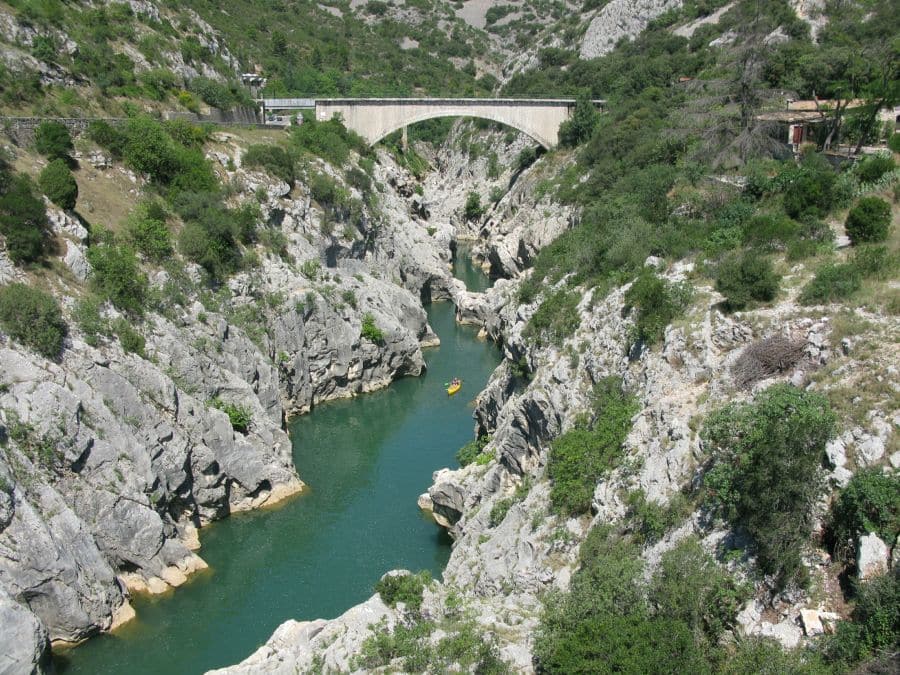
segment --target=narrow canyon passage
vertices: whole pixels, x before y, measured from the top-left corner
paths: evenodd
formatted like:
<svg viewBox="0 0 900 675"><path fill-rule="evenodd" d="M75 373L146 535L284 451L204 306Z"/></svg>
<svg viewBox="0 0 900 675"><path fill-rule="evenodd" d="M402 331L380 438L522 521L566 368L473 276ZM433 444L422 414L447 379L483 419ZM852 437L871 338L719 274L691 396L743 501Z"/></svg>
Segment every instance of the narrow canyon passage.
<svg viewBox="0 0 900 675"><path fill-rule="evenodd" d="M289 619L333 618L371 595L374 583L385 572L393 568L426 569L439 576L450 554L450 541L416 506L416 497L430 485L433 470L455 464L454 452L472 438L472 399L482 388L501 358L494 344L476 339L477 328L455 325L453 304L445 301L428 306L429 322L442 341L441 347L424 350L429 370L422 377L401 379L380 392L319 406L310 414L293 420L290 427L297 470L310 489L281 508L236 515L202 530L200 554L211 567L168 596L134 601L138 618L114 634L98 636L79 647L56 654L57 669L65 673L194 674L240 661L268 639L277 626ZM464 254L457 257L454 273L476 291L488 282ZM455 376L464 379L463 392L449 399L443 384Z"/></svg>

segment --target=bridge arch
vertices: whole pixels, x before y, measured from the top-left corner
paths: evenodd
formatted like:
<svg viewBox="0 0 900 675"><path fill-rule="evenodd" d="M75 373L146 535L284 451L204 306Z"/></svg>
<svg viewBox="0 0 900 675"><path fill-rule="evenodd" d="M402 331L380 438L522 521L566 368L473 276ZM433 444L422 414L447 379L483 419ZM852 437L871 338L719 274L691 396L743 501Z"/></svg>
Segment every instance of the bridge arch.
<svg viewBox="0 0 900 675"><path fill-rule="evenodd" d="M559 125L569 118L575 102L567 99L317 99L315 103L316 119L323 122L339 114L345 126L359 134L370 144L375 144L391 133L406 126L429 119L444 117L475 117L497 122L513 128L527 135L548 150L557 145Z"/></svg>
<svg viewBox="0 0 900 675"><path fill-rule="evenodd" d="M442 112L435 112L411 116L386 129L374 140L369 141L370 145L376 144L397 130L431 119L451 117L461 117L483 119L503 124L527 136L547 150L553 147L555 143L539 134L537 130L531 130L511 123L500 116L483 114Z"/></svg>

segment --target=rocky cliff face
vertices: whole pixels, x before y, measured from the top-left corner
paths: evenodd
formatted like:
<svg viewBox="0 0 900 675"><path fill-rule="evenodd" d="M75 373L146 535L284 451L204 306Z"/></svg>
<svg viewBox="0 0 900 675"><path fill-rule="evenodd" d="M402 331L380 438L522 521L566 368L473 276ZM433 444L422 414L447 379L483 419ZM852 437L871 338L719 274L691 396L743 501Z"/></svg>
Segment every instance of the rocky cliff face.
<svg viewBox="0 0 900 675"><path fill-rule="evenodd" d="M479 633L496 637L502 657L515 672L532 672L532 646L542 607L540 598L550 589L566 589L576 568L579 546L593 525L617 521L627 515L626 495L640 488L648 500L662 506L689 485L706 456L696 422L726 400L744 400L778 380L819 389L848 385L847 375L868 368L893 369L896 347L882 343L874 352L856 354L856 344L900 329L896 319L857 310L856 318L867 323L866 337L842 338L829 307L801 310L793 299L806 273L795 267L788 296L772 307L728 316L719 309L721 298L712 287L693 280L695 297L684 318L667 328L662 346L629 353L632 318L624 309L625 286L600 297L585 291L578 306L579 328L560 346L537 347L522 336L525 325L539 303L519 304L517 290L522 277L499 281L489 292L457 294L460 318L479 325L503 346L507 361L498 368L476 402L476 435L490 436L483 458L462 469L439 469L418 504L455 538L454 548L441 582L425 591L421 613L438 623L437 639L460 606L474 618ZM638 398L639 409L624 445L624 461L596 486L589 516L567 519L551 511L546 470L549 442L590 409L590 392L595 383L607 376L619 377ZM390 609L376 596L333 621L288 622L255 654L237 666L217 672L249 674L302 670L322 666L342 671L351 670L366 636L408 620L402 608ZM798 593L770 597L761 589L739 613L736 633L773 637L787 646L795 646L837 615L839 601L826 593L824 598ZM900 465L900 452L887 457L900 427L900 414L889 403L876 405L864 424L850 430L829 446L832 485L846 484L849 466ZM643 552L649 574L665 551L689 535L697 535L710 553L741 545L737 533L694 512L685 516L659 542L647 545ZM785 370L767 372L748 389L733 366L749 347L773 337L797 344L798 356ZM828 554L814 550L805 561L817 589L832 585ZM865 567L879 570L887 564L890 545L865 545ZM745 553L742 559L723 561L738 578L751 578L755 562ZM484 227L483 251L497 246L510 224L503 222L497 228ZM660 270L672 283L692 275L690 262ZM646 264L658 267L661 261L650 258ZM530 223L540 218L531 209ZM841 373L836 380L825 373Z"/></svg>
<svg viewBox="0 0 900 675"><path fill-rule="evenodd" d="M399 376L419 374L424 367L420 346L435 342L419 298L424 288L449 289L450 237L432 235L411 215L412 203L397 187L411 180L385 156L376 169L381 215L339 235L322 232L322 213L302 184L293 190L266 175L240 169L241 142L223 133L212 156L240 202L264 194L261 207L264 220L287 240L283 257L260 250L259 265L230 279L227 288L213 296L196 283L199 273L188 265L186 279L158 270L150 284L162 298L181 293L184 301L147 314L142 330L147 343L142 354L126 353L115 339L87 340L73 320L60 362L44 360L0 333L0 633L16 647L2 650L14 660L13 672L40 671L46 663L48 641L76 642L134 616L127 599L132 592L156 593L178 585L205 564L196 552L198 527L234 512L273 503L303 489L294 468L284 419L329 399L351 396L385 386ZM50 213L73 277L55 289L68 313L73 309L79 281L91 273L84 254L87 231L60 211ZM220 404L239 406L252 419L246 430L236 430ZM361 336L362 316L370 314L384 339L376 343ZM12 267L7 281L23 274ZM107 319L116 318L115 309L105 309Z"/></svg>
<svg viewBox="0 0 900 675"><path fill-rule="evenodd" d="M590 59L605 55L612 51L617 43L623 39L632 39L641 33L651 20L672 9L679 9L683 4L681 0L613 0L602 8L591 21L582 42L580 53L581 59Z"/></svg>

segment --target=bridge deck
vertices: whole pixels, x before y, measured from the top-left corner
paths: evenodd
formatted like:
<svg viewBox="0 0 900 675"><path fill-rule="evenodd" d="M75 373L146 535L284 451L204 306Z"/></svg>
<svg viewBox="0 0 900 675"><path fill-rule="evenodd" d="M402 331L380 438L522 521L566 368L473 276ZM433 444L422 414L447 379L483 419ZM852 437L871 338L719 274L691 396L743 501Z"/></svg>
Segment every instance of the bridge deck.
<svg viewBox="0 0 900 675"><path fill-rule="evenodd" d="M424 105L507 106L535 106L568 107L576 103L575 99L552 98L548 99L524 98L463 98L437 97L351 98L265 98L256 100L269 110L306 109L315 108L317 104L330 105ZM605 100L592 100L595 105L605 105Z"/></svg>

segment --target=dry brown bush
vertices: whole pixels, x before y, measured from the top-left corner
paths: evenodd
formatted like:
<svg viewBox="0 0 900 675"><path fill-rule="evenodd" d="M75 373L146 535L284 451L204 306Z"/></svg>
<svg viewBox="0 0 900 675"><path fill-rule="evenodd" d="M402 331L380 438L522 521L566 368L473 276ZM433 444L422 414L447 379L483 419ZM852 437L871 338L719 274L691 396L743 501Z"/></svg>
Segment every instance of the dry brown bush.
<svg viewBox="0 0 900 675"><path fill-rule="evenodd" d="M798 363L803 356L807 341L803 339L793 339L778 334L753 343L744 350L732 367L732 374L738 387L743 388L748 388L756 382L789 369Z"/></svg>

